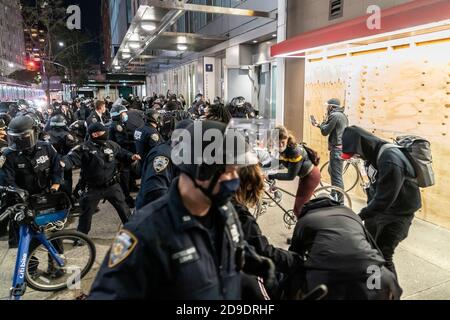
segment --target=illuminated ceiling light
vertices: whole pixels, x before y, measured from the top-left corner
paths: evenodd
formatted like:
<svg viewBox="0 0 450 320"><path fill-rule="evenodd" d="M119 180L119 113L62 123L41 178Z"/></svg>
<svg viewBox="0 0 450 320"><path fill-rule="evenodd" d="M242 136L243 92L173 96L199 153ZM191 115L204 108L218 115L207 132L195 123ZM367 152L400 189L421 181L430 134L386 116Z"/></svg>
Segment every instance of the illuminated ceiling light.
<svg viewBox="0 0 450 320"><path fill-rule="evenodd" d="M258 41L257 40L253 40L253 43L257 43Z"/></svg>
<svg viewBox="0 0 450 320"><path fill-rule="evenodd" d="M137 33L133 33L129 35L129 40L132 41L139 41L140 39L139 34Z"/></svg>
<svg viewBox="0 0 450 320"><path fill-rule="evenodd" d="M122 68L118 65L117 65L113 67L115 68L113 69L119 70Z"/></svg>
<svg viewBox="0 0 450 320"><path fill-rule="evenodd" d="M138 42L129 42L128 46L133 49L139 49L141 46L142 45Z"/></svg>
<svg viewBox="0 0 450 320"><path fill-rule="evenodd" d="M131 56L131 54L129 53L123 53L122 56L123 59L129 59Z"/></svg>
<svg viewBox="0 0 450 320"><path fill-rule="evenodd" d="M8 65L11 69L12 67L13 69L14 65L13 63L9 63Z"/></svg>
<svg viewBox="0 0 450 320"><path fill-rule="evenodd" d="M156 25L154 23L146 21L142 21L144 22L141 22L141 28L146 31L154 31L156 29Z"/></svg>
<svg viewBox="0 0 450 320"><path fill-rule="evenodd" d="M187 42L187 38L184 36L178 36L177 39L177 43L182 44L186 44Z"/></svg>
<svg viewBox="0 0 450 320"><path fill-rule="evenodd" d="M278 36L276 34L272 34L272 38L273 36L274 38Z"/></svg>
<svg viewBox="0 0 450 320"><path fill-rule="evenodd" d="M178 44L177 47L177 49L181 51L185 51L187 50L187 46L183 44Z"/></svg>

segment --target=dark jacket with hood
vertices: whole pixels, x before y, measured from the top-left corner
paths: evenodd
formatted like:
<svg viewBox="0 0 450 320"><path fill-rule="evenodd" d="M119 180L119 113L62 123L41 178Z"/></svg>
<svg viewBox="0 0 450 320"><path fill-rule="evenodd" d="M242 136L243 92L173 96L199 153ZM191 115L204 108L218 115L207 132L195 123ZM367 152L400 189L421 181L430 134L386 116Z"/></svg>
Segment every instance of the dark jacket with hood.
<svg viewBox="0 0 450 320"><path fill-rule="evenodd" d="M421 208L421 197L419 188L417 184L414 180L415 174L414 168L400 149L396 148L390 148L385 150L377 161L379 150L387 142L379 138L359 127L353 126L348 128L344 131L343 138L343 153L358 154L366 161L366 165L370 181L370 187L368 191L368 204L366 208L362 209L360 216L363 220L374 216L378 214L393 215L412 215L416 211Z"/></svg>
<svg viewBox="0 0 450 320"><path fill-rule="evenodd" d="M269 258L274 262L277 272L288 274L297 271L297 269L301 267L302 263L302 259L296 253L277 248L270 244L267 238L263 235L259 226L255 218L250 213L246 207L233 200L232 203L236 210L241 224L245 239L247 243L254 247L256 252L260 255Z"/></svg>
<svg viewBox="0 0 450 320"><path fill-rule="evenodd" d="M369 236L360 219L352 210L328 198L317 198L305 205L295 227L290 250L296 252L304 257L305 273L308 290L315 286L316 279L328 286L329 292L329 299L388 299L390 291L398 299L401 294L401 290L393 274L384 267L385 261L380 252ZM376 290L368 289L367 284L370 279L370 270L377 265L381 271L381 287Z"/></svg>
<svg viewBox="0 0 450 320"><path fill-rule="evenodd" d="M340 108L334 108L330 113L327 120L319 126L320 129L323 136L328 136L328 144L330 151L334 147L342 145L342 136L345 129L348 125L348 119L344 112L344 107Z"/></svg>

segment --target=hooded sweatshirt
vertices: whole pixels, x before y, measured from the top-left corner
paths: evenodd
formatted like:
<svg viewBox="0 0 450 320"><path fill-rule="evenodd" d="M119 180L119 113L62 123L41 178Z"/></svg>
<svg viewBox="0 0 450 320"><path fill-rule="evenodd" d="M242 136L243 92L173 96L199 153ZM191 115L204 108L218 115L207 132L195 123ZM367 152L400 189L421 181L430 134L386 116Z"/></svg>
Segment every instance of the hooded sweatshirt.
<svg viewBox="0 0 450 320"><path fill-rule="evenodd" d="M343 153L358 154L362 159L366 161L366 167L370 181L370 186L368 192L368 206L360 211L360 216L363 220L380 214L387 215L410 216L421 207L421 197L419 188L414 179L415 175L414 169L410 162L399 148L392 148L386 149L377 161L378 154L382 146L388 142L377 137L361 128L356 126L345 128L343 135Z"/></svg>
<svg viewBox="0 0 450 320"><path fill-rule="evenodd" d="M339 108L334 108L330 113L326 122L322 123L319 127L323 136L328 136L328 142L329 150L333 149L333 147L340 146L342 143L342 135L344 130L348 125L348 119L344 112L344 108L343 107Z"/></svg>

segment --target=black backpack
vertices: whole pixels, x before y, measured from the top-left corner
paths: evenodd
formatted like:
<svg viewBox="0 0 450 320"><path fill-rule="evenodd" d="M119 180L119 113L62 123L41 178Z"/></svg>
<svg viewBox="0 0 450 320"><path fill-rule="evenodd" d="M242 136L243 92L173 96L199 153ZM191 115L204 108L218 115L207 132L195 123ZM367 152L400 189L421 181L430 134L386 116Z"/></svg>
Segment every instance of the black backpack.
<svg viewBox="0 0 450 320"><path fill-rule="evenodd" d="M431 143L422 137L410 135L403 136L400 136L395 139L395 144L386 144L382 146L378 154L377 161L380 157L384 150L391 148L400 148L403 152L414 168L415 172L415 179L419 187L426 188L434 185L435 181L434 172L432 166L432 160Z"/></svg>

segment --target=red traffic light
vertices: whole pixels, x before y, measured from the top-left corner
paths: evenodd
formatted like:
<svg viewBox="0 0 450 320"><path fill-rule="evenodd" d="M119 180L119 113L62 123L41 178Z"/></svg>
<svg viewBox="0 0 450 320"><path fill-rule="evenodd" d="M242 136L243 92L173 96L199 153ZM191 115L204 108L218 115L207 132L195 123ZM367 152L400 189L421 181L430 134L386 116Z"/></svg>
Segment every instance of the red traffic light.
<svg viewBox="0 0 450 320"><path fill-rule="evenodd" d="M26 69L30 71L34 71L35 72L40 70L40 62L34 60L28 59L27 58L25 65L26 65Z"/></svg>

